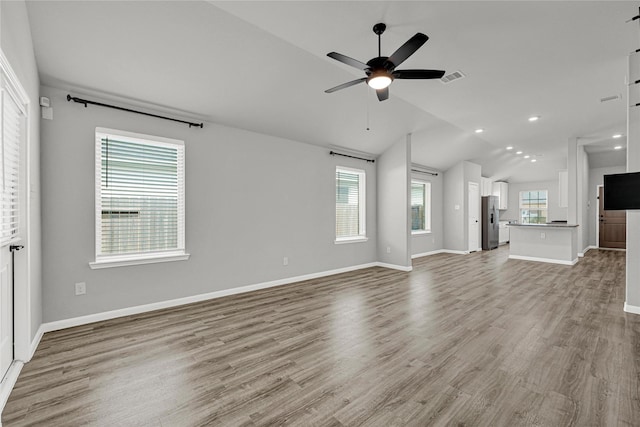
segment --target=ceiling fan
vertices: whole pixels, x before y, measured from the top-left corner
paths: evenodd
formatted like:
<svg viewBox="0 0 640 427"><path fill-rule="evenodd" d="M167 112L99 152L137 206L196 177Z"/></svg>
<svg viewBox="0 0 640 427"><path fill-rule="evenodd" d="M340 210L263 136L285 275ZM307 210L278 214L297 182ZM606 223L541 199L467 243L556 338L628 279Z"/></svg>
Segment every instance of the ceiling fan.
<svg viewBox="0 0 640 427"><path fill-rule="evenodd" d="M424 70L420 69L402 70L396 70L397 67L417 51L429 38L425 34L417 33L406 42L390 56L386 57L381 55L381 37L387 26L383 23L379 23L373 26L373 31L378 37L378 57L369 60L366 64L354 59L336 52L329 52L327 56L350 66L360 69L366 73L366 77L351 81L326 90L325 93L331 93L366 81L369 86L376 90L379 101L383 101L389 98L389 86L394 79L440 79L446 71L438 70Z"/></svg>

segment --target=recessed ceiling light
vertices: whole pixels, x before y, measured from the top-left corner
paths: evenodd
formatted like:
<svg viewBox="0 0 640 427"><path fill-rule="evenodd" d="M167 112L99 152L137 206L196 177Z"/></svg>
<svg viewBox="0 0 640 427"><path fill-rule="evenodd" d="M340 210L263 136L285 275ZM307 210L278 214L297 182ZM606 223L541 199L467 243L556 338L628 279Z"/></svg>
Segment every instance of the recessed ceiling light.
<svg viewBox="0 0 640 427"><path fill-rule="evenodd" d="M526 159L530 158L530 155L525 155L524 158Z"/></svg>
<svg viewBox="0 0 640 427"><path fill-rule="evenodd" d="M507 145L506 150L512 150L513 148L513 146L508 146Z"/></svg>
<svg viewBox="0 0 640 427"><path fill-rule="evenodd" d="M475 133L480 133L484 132L484 129L480 128L479 128L475 130Z"/></svg>
<svg viewBox="0 0 640 427"><path fill-rule="evenodd" d="M516 154L519 155L523 153L522 151L517 151Z"/></svg>
<svg viewBox="0 0 640 427"><path fill-rule="evenodd" d="M619 150L622 149L622 146L619 145L614 147L615 150Z"/></svg>
<svg viewBox="0 0 640 427"><path fill-rule="evenodd" d="M612 138L617 139L622 137L622 135L620 134L614 134L612 137Z"/></svg>
<svg viewBox="0 0 640 427"><path fill-rule="evenodd" d="M528 118L529 123L530 122L534 122L538 120L539 120L540 116L532 116Z"/></svg>
<svg viewBox="0 0 640 427"><path fill-rule="evenodd" d="M538 160L535 159L532 159L531 162L534 163Z"/></svg>

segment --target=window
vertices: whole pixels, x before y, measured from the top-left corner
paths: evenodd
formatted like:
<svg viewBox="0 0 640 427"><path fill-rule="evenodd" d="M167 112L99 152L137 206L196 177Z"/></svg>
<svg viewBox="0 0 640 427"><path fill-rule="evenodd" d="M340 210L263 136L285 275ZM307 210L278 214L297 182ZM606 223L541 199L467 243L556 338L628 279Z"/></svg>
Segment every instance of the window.
<svg viewBox="0 0 640 427"><path fill-rule="evenodd" d="M338 167L336 170L336 243L355 241L366 241L365 194L366 189L365 182L365 172L362 170Z"/></svg>
<svg viewBox="0 0 640 427"><path fill-rule="evenodd" d="M519 204L520 208L520 215L521 223L528 224L547 223L547 217L548 201L546 190L540 190L538 191L524 191L520 192L520 200Z"/></svg>
<svg viewBox="0 0 640 427"><path fill-rule="evenodd" d="M185 251L184 155L184 141L96 128L96 262L91 264L92 268L183 259L189 258Z"/></svg>
<svg viewBox="0 0 640 427"><path fill-rule="evenodd" d="M430 232L430 183L415 180L411 182L411 216L412 220L411 227L412 233L415 234Z"/></svg>
<svg viewBox="0 0 640 427"><path fill-rule="evenodd" d="M25 112L15 98L11 95L8 86L3 88L0 95L1 115L0 129L2 130L0 152L1 157L0 166L0 192L2 215L0 223L0 244L4 246L17 239L19 234L20 202L19 198L20 152L20 144L26 118Z"/></svg>

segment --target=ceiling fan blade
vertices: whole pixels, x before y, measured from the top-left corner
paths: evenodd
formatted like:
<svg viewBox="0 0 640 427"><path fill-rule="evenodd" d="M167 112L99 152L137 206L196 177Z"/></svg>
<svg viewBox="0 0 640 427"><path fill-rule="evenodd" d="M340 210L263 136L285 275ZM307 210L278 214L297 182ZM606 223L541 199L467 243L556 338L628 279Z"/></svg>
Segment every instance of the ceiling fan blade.
<svg viewBox="0 0 640 427"><path fill-rule="evenodd" d="M336 52L331 52L327 54L327 56L336 60L343 63L362 70L366 70L370 67L368 65L357 60L341 54Z"/></svg>
<svg viewBox="0 0 640 427"><path fill-rule="evenodd" d="M353 86L359 83L363 82L368 78L364 77L366 78L363 78L344 83L335 87L325 90L325 93L332 93L339 90Z"/></svg>
<svg viewBox="0 0 640 427"><path fill-rule="evenodd" d="M446 71L440 70L423 70L417 69L415 70L397 70L393 72L394 78L399 79L439 79L443 77Z"/></svg>
<svg viewBox="0 0 640 427"><path fill-rule="evenodd" d="M428 40L428 36L421 33L417 33L412 37L404 44L393 53L386 61L393 64L393 68L398 66L413 54Z"/></svg>
<svg viewBox="0 0 640 427"><path fill-rule="evenodd" d="M389 97L389 88L387 87L388 88L380 89L376 90L377 98L378 96L379 101L383 101L388 99Z"/></svg>

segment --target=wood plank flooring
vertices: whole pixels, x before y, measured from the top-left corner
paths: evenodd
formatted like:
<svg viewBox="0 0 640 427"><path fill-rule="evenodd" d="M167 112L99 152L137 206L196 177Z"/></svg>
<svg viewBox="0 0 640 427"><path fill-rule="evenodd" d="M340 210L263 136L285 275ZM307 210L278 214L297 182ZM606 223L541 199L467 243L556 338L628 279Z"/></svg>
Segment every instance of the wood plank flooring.
<svg viewBox="0 0 640 427"><path fill-rule="evenodd" d="M640 426L640 316L624 313L624 252L591 250L573 267L507 259L507 247L495 250L467 255L440 254L415 260L412 273L374 268L48 333L44 337L32 361L24 367L2 416L3 426L250 426L254 425L339 426Z"/></svg>

